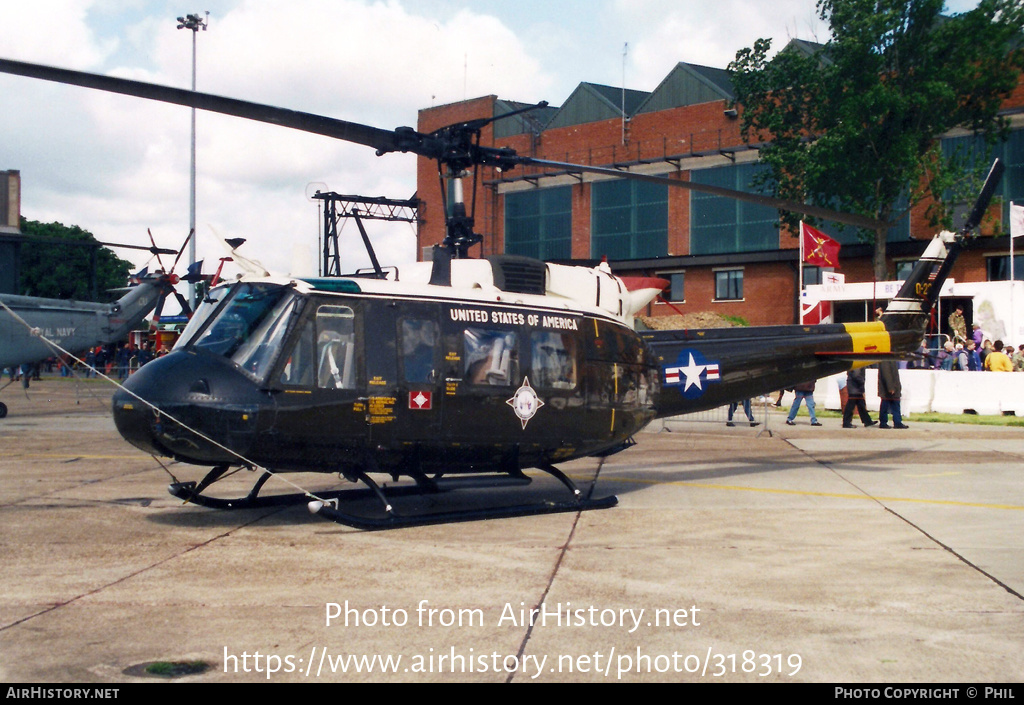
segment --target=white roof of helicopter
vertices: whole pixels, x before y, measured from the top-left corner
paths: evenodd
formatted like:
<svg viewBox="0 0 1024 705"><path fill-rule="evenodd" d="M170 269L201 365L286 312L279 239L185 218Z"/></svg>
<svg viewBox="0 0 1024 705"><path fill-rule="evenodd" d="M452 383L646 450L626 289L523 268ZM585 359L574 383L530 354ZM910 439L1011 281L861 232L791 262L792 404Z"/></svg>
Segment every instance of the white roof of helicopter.
<svg viewBox="0 0 1024 705"><path fill-rule="evenodd" d="M419 262L388 268L389 279L353 277L339 277L338 281L346 280L354 282L362 293L408 297L419 297L457 302L472 302L564 310L610 318L632 328L635 315L659 294L663 285L652 279L628 283L612 274L610 267L604 262L594 268L541 262L545 270L544 295L501 290L496 284L492 262L481 259L457 259L451 261L451 286L430 284L432 262ZM322 278L292 278L270 277L271 281L294 282L300 291L307 293L321 289ZM246 277L241 278L247 281L268 281L266 277Z"/></svg>

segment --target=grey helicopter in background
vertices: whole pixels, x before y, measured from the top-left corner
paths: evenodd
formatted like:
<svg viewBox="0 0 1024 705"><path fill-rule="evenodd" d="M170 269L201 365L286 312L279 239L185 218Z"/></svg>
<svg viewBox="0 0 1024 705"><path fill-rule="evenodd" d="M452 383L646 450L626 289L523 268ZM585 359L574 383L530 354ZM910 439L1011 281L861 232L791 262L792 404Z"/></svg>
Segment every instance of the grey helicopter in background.
<svg viewBox="0 0 1024 705"><path fill-rule="evenodd" d="M172 270L149 273L145 270L131 277L132 285L118 300L111 303L99 303L40 297L0 294L0 368L12 368L42 360L57 355L62 350L75 354L96 346L122 341L151 313L155 311L157 319L167 297L174 295L182 306L182 312L191 313L187 301L173 288L181 281L195 282L201 277L195 273L200 268L194 265L183 278L174 274ZM158 248L154 245L150 247L123 245L114 246L147 250L158 257L162 254L179 255L180 251ZM0 419L7 415L7 406L0 401Z"/></svg>

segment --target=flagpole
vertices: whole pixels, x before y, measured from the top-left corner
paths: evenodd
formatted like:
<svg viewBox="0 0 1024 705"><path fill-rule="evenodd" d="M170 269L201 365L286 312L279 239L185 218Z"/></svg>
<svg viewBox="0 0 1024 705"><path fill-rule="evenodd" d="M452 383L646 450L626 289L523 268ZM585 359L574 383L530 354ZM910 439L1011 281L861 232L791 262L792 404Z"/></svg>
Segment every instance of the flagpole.
<svg viewBox="0 0 1024 705"><path fill-rule="evenodd" d="M1011 224L1010 231L1010 244L1009 248L1010 258L1010 284L1011 288L1010 292L1011 314L1011 340L1016 340L1020 329L1018 326L1015 330L1013 327L1017 325L1015 314L1015 290L1016 286L1015 281L1014 244L1013 220L1014 202L1010 201Z"/></svg>
<svg viewBox="0 0 1024 705"><path fill-rule="evenodd" d="M803 276L804 252L804 223L801 219L799 230L799 249L798 272L798 287L797 296L798 306L799 324L803 325L804 321L803 288Z"/></svg>

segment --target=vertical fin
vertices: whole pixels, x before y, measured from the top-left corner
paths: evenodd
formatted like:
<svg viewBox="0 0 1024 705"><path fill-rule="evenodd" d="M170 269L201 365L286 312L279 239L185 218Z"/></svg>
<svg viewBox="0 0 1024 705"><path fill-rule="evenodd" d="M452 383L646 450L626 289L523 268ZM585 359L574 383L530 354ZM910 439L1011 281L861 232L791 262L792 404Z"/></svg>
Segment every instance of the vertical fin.
<svg viewBox="0 0 1024 705"><path fill-rule="evenodd" d="M901 330L924 329L929 315L938 298L941 289L962 249L962 242L980 223L988 207L1005 169L1001 160L995 159L980 194L964 226L959 233L943 232L935 236L897 294L890 303L885 312L886 329Z"/></svg>

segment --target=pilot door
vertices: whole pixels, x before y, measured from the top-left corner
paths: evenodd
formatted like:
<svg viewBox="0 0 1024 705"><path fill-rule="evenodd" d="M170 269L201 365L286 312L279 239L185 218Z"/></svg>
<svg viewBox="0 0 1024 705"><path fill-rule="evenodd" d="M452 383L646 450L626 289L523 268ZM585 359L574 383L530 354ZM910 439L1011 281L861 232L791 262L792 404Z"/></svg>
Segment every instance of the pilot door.
<svg viewBox="0 0 1024 705"><path fill-rule="evenodd" d="M319 467L332 467L340 463L345 454L365 446L365 339L363 305L359 302L334 298L310 300L281 360L276 387L277 418L273 431L277 436L274 443L279 449L283 466L292 458L300 458Z"/></svg>

